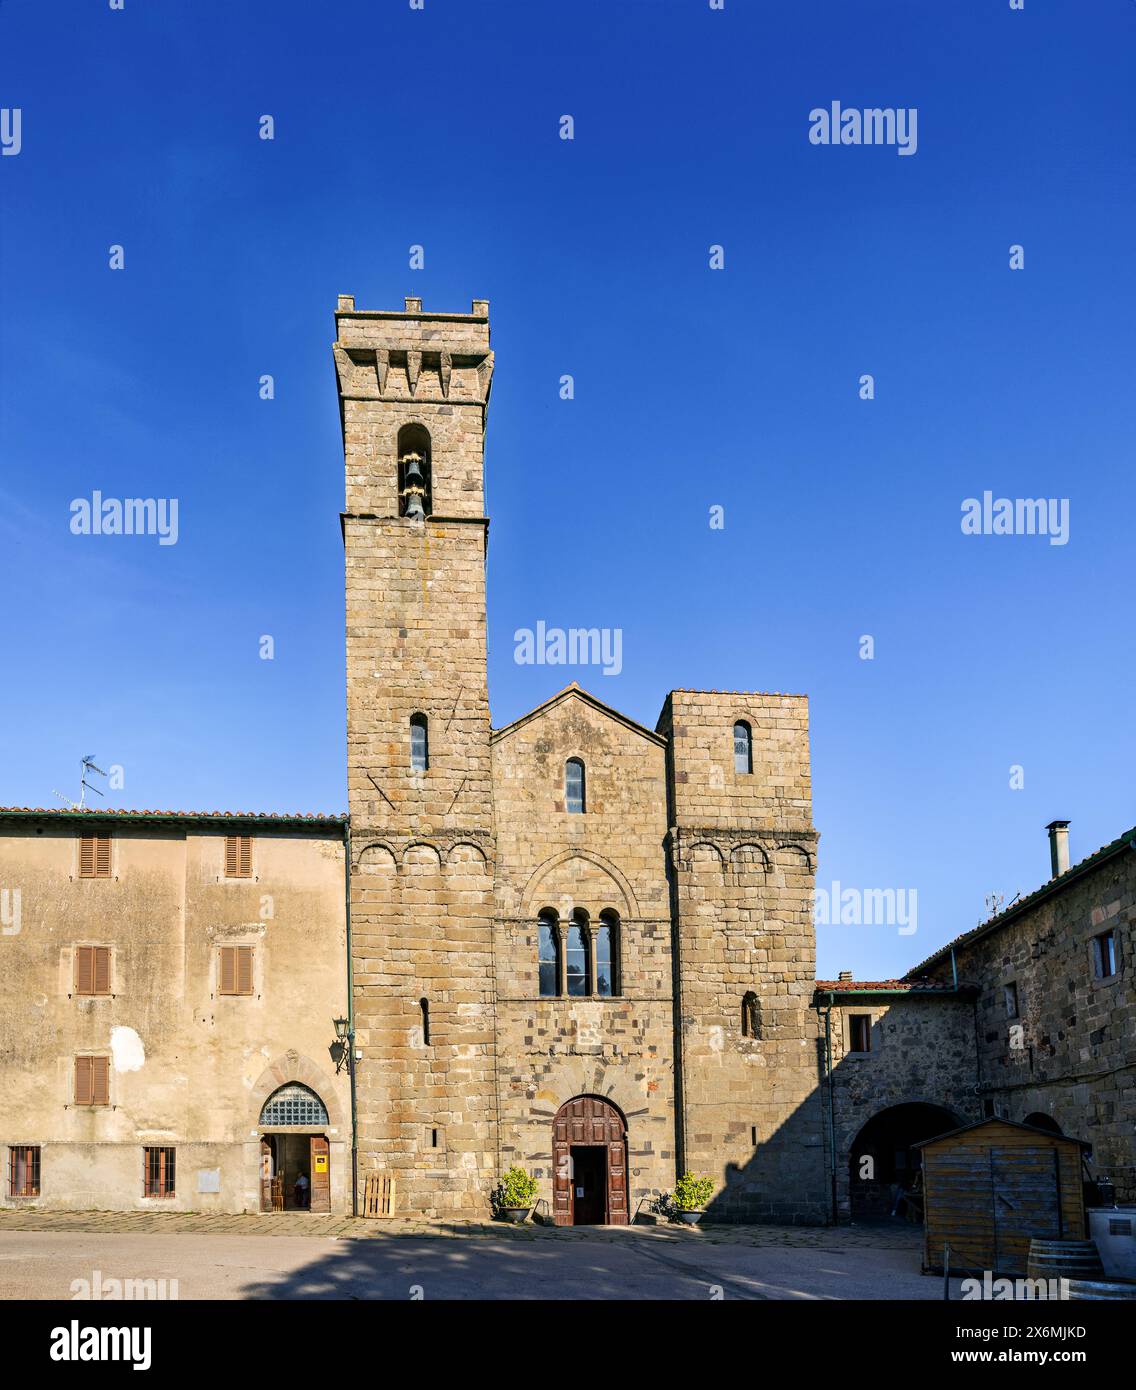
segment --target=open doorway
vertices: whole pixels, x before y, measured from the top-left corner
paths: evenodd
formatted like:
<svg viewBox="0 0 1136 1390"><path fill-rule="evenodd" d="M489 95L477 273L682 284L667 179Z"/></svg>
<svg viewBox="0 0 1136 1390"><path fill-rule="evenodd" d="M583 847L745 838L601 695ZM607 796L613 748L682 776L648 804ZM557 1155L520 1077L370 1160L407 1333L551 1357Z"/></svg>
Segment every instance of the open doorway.
<svg viewBox="0 0 1136 1390"><path fill-rule="evenodd" d="M592 1225L605 1224L607 1207L607 1147L574 1145L570 1149L572 1172L572 1225Z"/></svg>
<svg viewBox="0 0 1136 1390"><path fill-rule="evenodd" d="M261 1210L270 1212L295 1211L330 1212L330 1153L328 1139L323 1135L275 1133L261 1136Z"/></svg>
<svg viewBox="0 0 1136 1390"><path fill-rule="evenodd" d="M861 1129L849 1151L851 1214L853 1221L865 1221L894 1219L920 1224L923 1216L922 1183L922 1151L916 1147L920 1142L957 1128L960 1122L952 1112L943 1107L924 1103L905 1103L878 1111Z"/></svg>

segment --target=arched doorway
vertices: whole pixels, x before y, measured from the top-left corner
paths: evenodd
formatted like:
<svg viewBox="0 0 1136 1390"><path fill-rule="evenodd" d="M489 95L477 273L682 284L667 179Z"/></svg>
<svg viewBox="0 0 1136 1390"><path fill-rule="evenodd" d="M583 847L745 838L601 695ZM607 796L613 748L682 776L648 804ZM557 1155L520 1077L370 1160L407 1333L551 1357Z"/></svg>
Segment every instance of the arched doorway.
<svg viewBox="0 0 1136 1390"><path fill-rule="evenodd" d="M622 1114L612 1103L598 1096L583 1095L573 1098L560 1108L553 1122L553 1220L556 1225L582 1224L628 1224L626 1123Z"/></svg>
<svg viewBox="0 0 1136 1390"><path fill-rule="evenodd" d="M264 1101L259 1118L261 1159L261 1211L307 1210L330 1213L330 1149L327 1133L329 1118L327 1108L318 1094L303 1084L292 1082L279 1087Z"/></svg>
<svg viewBox="0 0 1136 1390"><path fill-rule="evenodd" d="M1052 1117L1043 1112L1034 1112L1025 1117L1022 1123L1055 1135L1061 1136L1063 1133L1060 1127Z"/></svg>
<svg viewBox="0 0 1136 1390"><path fill-rule="evenodd" d="M962 1122L954 1113L944 1107L927 1103L913 1102L889 1107L877 1113L862 1127L848 1153L852 1220L880 1220L893 1216L922 1221L922 1155L916 1144L959 1127Z"/></svg>

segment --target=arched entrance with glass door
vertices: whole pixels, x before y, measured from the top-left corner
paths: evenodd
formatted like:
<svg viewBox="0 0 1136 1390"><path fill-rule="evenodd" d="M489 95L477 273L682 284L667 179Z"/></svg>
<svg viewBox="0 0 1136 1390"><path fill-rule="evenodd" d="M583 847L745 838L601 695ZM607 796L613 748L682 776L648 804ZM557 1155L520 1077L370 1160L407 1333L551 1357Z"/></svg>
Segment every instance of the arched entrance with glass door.
<svg viewBox="0 0 1136 1390"><path fill-rule="evenodd" d="M556 1114L553 1124L553 1220L556 1225L628 1224L627 1126L624 1117L615 1105L601 1097L582 1094L565 1103Z"/></svg>
<svg viewBox="0 0 1136 1390"><path fill-rule="evenodd" d="M327 1213L331 1210L330 1147L328 1137L329 1116L323 1101L315 1091L296 1081L279 1087L265 1101L259 1116L261 1165L261 1210L266 1212L298 1210Z"/></svg>

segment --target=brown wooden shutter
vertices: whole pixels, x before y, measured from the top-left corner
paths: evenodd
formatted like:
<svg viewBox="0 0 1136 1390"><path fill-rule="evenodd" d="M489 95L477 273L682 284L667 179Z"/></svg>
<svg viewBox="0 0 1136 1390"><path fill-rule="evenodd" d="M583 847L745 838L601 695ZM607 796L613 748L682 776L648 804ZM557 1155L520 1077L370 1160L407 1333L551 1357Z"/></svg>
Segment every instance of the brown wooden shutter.
<svg viewBox="0 0 1136 1390"><path fill-rule="evenodd" d="M238 835L225 837L225 876L232 878L248 878L252 877L251 860L251 836Z"/></svg>
<svg viewBox="0 0 1136 1390"><path fill-rule="evenodd" d="M91 1068L92 1058L84 1056L75 1057L75 1105L89 1105L91 1101Z"/></svg>
<svg viewBox="0 0 1136 1390"><path fill-rule="evenodd" d="M91 1091L92 1097L91 1104L98 1105L109 1105L109 1057L104 1056L90 1058L91 1065Z"/></svg>
<svg viewBox="0 0 1136 1390"><path fill-rule="evenodd" d="M253 991L253 948L246 946L236 948L237 966L236 993L244 995L251 995Z"/></svg>
<svg viewBox="0 0 1136 1390"><path fill-rule="evenodd" d="M88 947L77 947L75 953L75 993L79 995L89 995L93 993L94 975L93 948Z"/></svg>
<svg viewBox="0 0 1136 1390"><path fill-rule="evenodd" d="M98 995L110 995L110 961L111 953L109 947L93 947L91 951L94 959L93 976L93 994Z"/></svg>
<svg viewBox="0 0 1136 1390"><path fill-rule="evenodd" d="M221 957L219 993L223 995L251 995L253 991L253 946L226 946L220 948Z"/></svg>
<svg viewBox="0 0 1136 1390"><path fill-rule="evenodd" d="M80 839L79 866L80 878L109 878L111 874L111 840L109 835L82 835Z"/></svg>

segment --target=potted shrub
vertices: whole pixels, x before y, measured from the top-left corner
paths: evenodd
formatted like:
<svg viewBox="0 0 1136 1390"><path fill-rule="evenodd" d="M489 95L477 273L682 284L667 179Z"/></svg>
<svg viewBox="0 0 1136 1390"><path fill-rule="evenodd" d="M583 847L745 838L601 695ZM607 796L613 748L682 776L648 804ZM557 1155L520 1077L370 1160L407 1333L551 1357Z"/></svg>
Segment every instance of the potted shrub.
<svg viewBox="0 0 1136 1390"><path fill-rule="evenodd" d="M676 1184L672 1200L673 1206L679 1219L688 1224L697 1224L703 1214L702 1210L713 1194L713 1181L708 1177L701 1177L688 1173L681 1176Z"/></svg>
<svg viewBox="0 0 1136 1390"><path fill-rule="evenodd" d="M524 1222L531 1210L535 1200L538 1188L537 1180L523 1169L514 1166L509 1168L500 1180L493 1194L493 1204L495 1211L506 1219L517 1224Z"/></svg>

